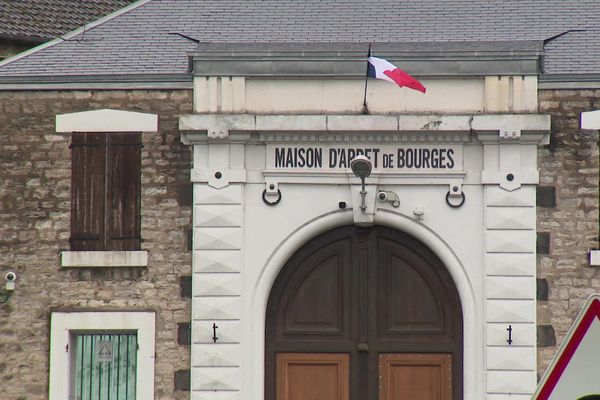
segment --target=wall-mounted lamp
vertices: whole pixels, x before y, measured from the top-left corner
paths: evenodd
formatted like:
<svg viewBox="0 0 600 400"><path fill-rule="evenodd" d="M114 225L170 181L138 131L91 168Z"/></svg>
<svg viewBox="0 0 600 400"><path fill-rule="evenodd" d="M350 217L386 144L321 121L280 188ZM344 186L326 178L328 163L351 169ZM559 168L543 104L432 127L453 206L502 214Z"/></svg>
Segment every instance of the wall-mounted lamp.
<svg viewBox="0 0 600 400"><path fill-rule="evenodd" d="M372 168L372 164L370 159L363 155L359 155L351 160L350 165L351 169L355 176L361 179L362 186L360 194L361 194L361 204L360 208L362 213L366 213L367 206L366 205L366 196L367 192L365 186L365 178L369 176L371 172Z"/></svg>

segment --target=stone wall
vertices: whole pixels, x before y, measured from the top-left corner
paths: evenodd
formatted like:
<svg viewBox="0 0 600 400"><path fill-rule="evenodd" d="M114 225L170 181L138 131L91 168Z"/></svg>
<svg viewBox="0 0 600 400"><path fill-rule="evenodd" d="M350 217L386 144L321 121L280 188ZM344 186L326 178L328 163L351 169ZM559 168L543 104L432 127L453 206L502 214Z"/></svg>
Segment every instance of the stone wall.
<svg viewBox="0 0 600 400"><path fill-rule="evenodd" d="M172 91L140 91L0 92L0 274L13 269L18 275L16 291L7 303L0 305L0 378L1 398L7 400L26 400L46 399L48 394L49 345L49 319L51 311L56 309L117 310L155 310L157 314L155 385L156 399L188 399L190 394L184 390L190 361L189 339L191 254L189 250L189 233L191 225L191 194L189 182L190 149L179 142L178 116L192 112L192 92L185 90ZM69 134L55 134L55 114L108 108L155 113L159 114L159 133L143 133L142 166L142 250L149 250L149 266L145 268L82 268L60 269L59 251L69 249L70 211L70 165Z"/></svg>
<svg viewBox="0 0 600 400"><path fill-rule="evenodd" d="M574 319L589 295L600 292L600 267L589 267L588 250L599 246L599 170L598 131L581 131L579 121L581 112L600 109L600 90L541 90L540 95L540 113L552 113L552 129L551 144L539 150L540 186L538 193L538 322L538 374L542 375L564 339Z"/></svg>

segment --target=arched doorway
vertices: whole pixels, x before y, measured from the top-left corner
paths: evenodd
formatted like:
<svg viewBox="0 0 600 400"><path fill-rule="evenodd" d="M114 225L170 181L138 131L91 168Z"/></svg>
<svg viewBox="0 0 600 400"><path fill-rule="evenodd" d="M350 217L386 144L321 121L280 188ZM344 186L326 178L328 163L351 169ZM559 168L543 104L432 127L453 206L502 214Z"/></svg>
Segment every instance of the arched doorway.
<svg viewBox="0 0 600 400"><path fill-rule="evenodd" d="M308 242L289 259L274 282L267 304L265 343L265 391L267 400L347 400L462 399L462 314L459 296L449 273L440 260L423 244L406 234L384 227L365 228L346 226L325 233Z"/></svg>

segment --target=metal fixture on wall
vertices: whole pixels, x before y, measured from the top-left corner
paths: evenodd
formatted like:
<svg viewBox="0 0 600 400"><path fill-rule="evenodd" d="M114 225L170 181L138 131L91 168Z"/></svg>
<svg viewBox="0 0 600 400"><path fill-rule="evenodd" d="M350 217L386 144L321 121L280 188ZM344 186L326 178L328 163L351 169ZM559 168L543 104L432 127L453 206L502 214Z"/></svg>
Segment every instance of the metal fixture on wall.
<svg viewBox="0 0 600 400"><path fill-rule="evenodd" d="M400 201L398 195L394 192L390 191L380 190L377 196L378 200L382 202L386 202L390 203L393 207L398 208L400 205Z"/></svg>
<svg viewBox="0 0 600 400"><path fill-rule="evenodd" d="M273 206L277 204L281 201L282 197L281 191L279 190L278 185L277 185L273 183L268 183L267 188L263 191L262 195L262 199L265 204L271 206ZM273 193L277 195L276 199L272 201L268 200L268 196L273 195Z"/></svg>
<svg viewBox="0 0 600 400"><path fill-rule="evenodd" d="M217 329L220 327L215 323L214 322L212 327L213 329L213 335L212 339L214 343L216 343L218 339L217 334Z"/></svg>
<svg viewBox="0 0 600 400"><path fill-rule="evenodd" d="M5 285L4 289L0 289L0 303L6 303L14 292L16 286L15 283L17 277L15 272L9 271L4 275L5 281Z"/></svg>
<svg viewBox="0 0 600 400"><path fill-rule="evenodd" d="M465 202L466 198L464 193L460 185L451 185L450 189L447 193L445 198L448 205L453 208L458 208L462 206ZM460 199L457 202L456 199Z"/></svg>
<svg viewBox="0 0 600 400"><path fill-rule="evenodd" d="M372 164L370 160L366 156L362 155L357 155L350 163L351 169L355 176L361 179L362 185L360 195L361 193L361 203L360 208L362 213L366 214L366 196L367 192L365 186L365 181L366 177L370 176L372 168Z"/></svg>

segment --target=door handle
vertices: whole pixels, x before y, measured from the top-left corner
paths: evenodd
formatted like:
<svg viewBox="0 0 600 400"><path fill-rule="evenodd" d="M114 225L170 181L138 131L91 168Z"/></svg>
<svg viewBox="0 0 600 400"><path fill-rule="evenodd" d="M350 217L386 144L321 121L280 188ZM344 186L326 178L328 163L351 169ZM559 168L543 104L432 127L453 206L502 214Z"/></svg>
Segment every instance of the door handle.
<svg viewBox="0 0 600 400"><path fill-rule="evenodd" d="M357 348L358 352L369 352L369 347L367 343L362 342L358 344Z"/></svg>

